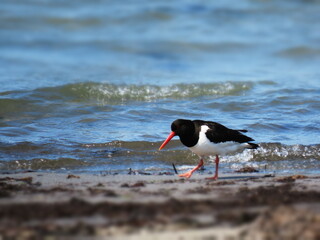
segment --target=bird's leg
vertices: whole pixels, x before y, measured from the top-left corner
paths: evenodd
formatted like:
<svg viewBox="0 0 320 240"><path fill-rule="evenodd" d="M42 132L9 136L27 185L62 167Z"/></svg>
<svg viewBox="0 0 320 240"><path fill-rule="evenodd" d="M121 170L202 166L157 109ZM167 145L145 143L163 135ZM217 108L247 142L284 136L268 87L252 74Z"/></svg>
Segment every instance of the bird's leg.
<svg viewBox="0 0 320 240"><path fill-rule="evenodd" d="M195 171L199 169L199 168L203 166L204 162L203 164L203 159L201 158L198 165L191 170L183 174L180 174L179 177L181 177L190 178Z"/></svg>
<svg viewBox="0 0 320 240"><path fill-rule="evenodd" d="M219 162L219 158L217 154L216 156L215 162L216 166L215 171L215 175L212 177L207 178L205 179L217 180L218 178L218 174Z"/></svg>

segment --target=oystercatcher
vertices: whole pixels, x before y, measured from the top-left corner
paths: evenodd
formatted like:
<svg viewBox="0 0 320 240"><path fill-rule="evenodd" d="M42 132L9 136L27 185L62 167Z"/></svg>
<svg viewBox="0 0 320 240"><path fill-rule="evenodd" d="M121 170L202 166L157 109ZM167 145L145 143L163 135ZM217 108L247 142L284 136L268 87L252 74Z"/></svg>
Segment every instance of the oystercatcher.
<svg viewBox="0 0 320 240"><path fill-rule="evenodd" d="M168 142L175 136L179 136L181 142L193 152L199 156L200 158L199 164L191 170L178 176L183 177L190 178L196 170L203 166L203 159L205 156L216 155L215 162L216 167L214 176L206 179L211 179L215 180L218 179L219 155L222 155L231 153L246 149L255 149L259 147L256 143L252 143L253 139L241 133L247 132L247 130L236 130L230 129L216 122L197 120L193 120L177 119L172 123L171 128L172 131L160 147L159 150L163 149Z"/></svg>

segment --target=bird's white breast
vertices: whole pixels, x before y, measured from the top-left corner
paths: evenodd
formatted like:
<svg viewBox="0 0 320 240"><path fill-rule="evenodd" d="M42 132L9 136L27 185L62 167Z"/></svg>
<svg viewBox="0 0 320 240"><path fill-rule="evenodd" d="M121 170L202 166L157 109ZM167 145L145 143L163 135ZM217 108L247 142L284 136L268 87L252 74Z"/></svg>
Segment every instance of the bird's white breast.
<svg viewBox="0 0 320 240"><path fill-rule="evenodd" d="M204 125L203 125L199 134L199 138L198 143L194 146L189 148L191 151L200 156L217 155L224 155L230 153L236 152L245 148L248 147L248 143L240 143L231 141L219 143L214 143L209 140L206 136L206 133L209 128L208 126Z"/></svg>

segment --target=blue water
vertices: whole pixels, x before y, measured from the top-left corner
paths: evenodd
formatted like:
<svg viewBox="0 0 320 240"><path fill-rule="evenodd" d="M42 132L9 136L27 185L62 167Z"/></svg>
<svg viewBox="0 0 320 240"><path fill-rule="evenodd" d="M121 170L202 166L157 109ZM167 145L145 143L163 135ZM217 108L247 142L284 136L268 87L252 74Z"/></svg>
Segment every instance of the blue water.
<svg viewBox="0 0 320 240"><path fill-rule="evenodd" d="M229 156L222 156L221 171L229 172L248 165L263 171L294 173L320 173L320 2L316 1L207 1L71 1L30 1L14 0L0 3L0 171L40 170L80 172L125 172L130 168L145 171L171 171L172 161L180 168L188 168L197 163L197 157L193 155L176 140L160 153L157 149L170 131L170 123L177 118L198 119L217 121L231 128L248 129L248 135L262 145L258 150Z"/></svg>

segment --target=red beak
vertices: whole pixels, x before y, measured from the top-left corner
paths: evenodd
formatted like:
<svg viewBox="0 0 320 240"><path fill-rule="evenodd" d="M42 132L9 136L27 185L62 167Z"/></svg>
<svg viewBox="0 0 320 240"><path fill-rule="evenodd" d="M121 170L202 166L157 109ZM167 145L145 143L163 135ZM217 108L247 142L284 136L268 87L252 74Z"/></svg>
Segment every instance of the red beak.
<svg viewBox="0 0 320 240"><path fill-rule="evenodd" d="M176 135L176 133L172 131L167 138L162 144L159 149L159 150L163 149L168 142Z"/></svg>

